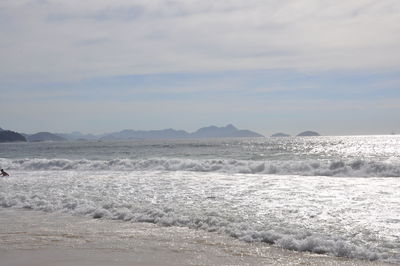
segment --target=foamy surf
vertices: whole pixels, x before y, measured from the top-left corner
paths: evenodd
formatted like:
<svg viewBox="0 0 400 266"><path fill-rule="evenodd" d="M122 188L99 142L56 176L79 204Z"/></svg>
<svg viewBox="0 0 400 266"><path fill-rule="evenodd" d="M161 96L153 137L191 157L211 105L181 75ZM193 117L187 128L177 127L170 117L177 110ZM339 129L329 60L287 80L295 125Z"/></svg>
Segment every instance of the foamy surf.
<svg viewBox="0 0 400 266"><path fill-rule="evenodd" d="M37 210L48 212L62 212L80 216L136 222L146 222L164 226L175 226L221 233L248 242L263 242L287 249L332 255L342 257L393 262L400 263L398 225L394 220L392 210L398 206L399 186L397 178L342 178L289 176L180 172L150 171L139 172L101 171L47 171L30 172L18 171L10 178L2 181L0 192L0 206ZM391 201L381 201L390 194Z"/></svg>
<svg viewBox="0 0 400 266"><path fill-rule="evenodd" d="M208 233L201 230L193 230L182 227L162 227L148 223L128 223L119 221L102 219L93 219L57 213L48 213L0 208L0 250L1 264L9 266L30 266L34 265L49 266L54 266L55 262L59 266L83 265L90 266L131 266L135 265L146 266L161 265L165 266L212 265L227 266L273 265L277 266L300 265L370 266L391 266L383 262L346 259L308 253L296 252L274 247L260 243L248 243L234 239L222 234Z"/></svg>
<svg viewBox="0 0 400 266"><path fill-rule="evenodd" d="M127 159L97 160L45 159L27 159L0 159L0 164L5 168L13 170L65 170L88 171L184 171L205 172L253 174L303 175L307 176L372 177L400 177L400 161L393 159L389 159L384 161L366 160L325 160L285 161L255 161L228 159L193 159L171 158Z"/></svg>

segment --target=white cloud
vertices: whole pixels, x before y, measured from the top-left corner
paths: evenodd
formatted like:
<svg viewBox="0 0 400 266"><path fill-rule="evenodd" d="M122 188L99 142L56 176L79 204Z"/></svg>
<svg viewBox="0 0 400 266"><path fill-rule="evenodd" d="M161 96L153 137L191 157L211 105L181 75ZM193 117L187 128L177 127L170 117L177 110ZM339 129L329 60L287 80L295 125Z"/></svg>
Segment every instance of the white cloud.
<svg viewBox="0 0 400 266"><path fill-rule="evenodd" d="M103 0L70 1L52 0L42 1L25 0L21 1L1 1L0 6L1 33L0 48L0 78L10 80L44 81L53 80L61 81L95 77L144 73L175 72L187 72L241 69L274 69L278 68L324 70L338 69L395 68L400 67L400 2L396 0L356 0L342 1L320 0L220 0L216 1L206 0L147 1L141 0L132 1L124 0L107 1Z"/></svg>

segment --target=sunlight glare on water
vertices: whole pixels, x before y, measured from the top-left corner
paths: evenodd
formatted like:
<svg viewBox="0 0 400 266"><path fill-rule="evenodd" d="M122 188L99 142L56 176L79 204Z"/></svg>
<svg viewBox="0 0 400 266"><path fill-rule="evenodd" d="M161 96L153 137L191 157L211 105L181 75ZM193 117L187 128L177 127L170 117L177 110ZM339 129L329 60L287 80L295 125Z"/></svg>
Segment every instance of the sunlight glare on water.
<svg viewBox="0 0 400 266"><path fill-rule="evenodd" d="M164 226L180 226L222 233L247 242L263 242L288 249L329 254L344 257L400 262L400 208L400 136L350 136L346 137L281 138L160 141L48 143L1 144L0 164L12 174L10 178L3 179L0 188L0 207L19 208L68 213L80 216L136 222L149 222Z"/></svg>

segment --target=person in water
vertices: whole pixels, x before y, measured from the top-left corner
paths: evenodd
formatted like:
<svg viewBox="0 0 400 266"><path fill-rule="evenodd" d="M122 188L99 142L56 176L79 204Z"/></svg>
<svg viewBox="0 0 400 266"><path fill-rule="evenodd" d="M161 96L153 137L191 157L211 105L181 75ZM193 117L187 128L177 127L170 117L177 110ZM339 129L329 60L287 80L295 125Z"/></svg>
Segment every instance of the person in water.
<svg viewBox="0 0 400 266"><path fill-rule="evenodd" d="M9 174L2 169L0 171L1 171L1 175L4 176L9 176Z"/></svg>

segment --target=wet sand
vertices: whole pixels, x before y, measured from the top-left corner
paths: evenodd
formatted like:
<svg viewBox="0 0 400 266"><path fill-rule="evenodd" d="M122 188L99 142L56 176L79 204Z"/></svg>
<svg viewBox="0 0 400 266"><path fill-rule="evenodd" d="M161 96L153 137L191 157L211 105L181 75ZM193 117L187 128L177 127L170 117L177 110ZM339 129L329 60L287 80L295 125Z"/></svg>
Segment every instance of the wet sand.
<svg viewBox="0 0 400 266"><path fill-rule="evenodd" d="M0 266L68 266L73 265L98 266L115 265L119 266L136 265L247 265L353 265L357 266L366 265L393 265L385 263L354 260L285 250L260 243L246 243L219 234L177 227L160 227L156 225L147 223L137 223L77 217L66 214L48 213L26 210L17 210L0 208Z"/></svg>

